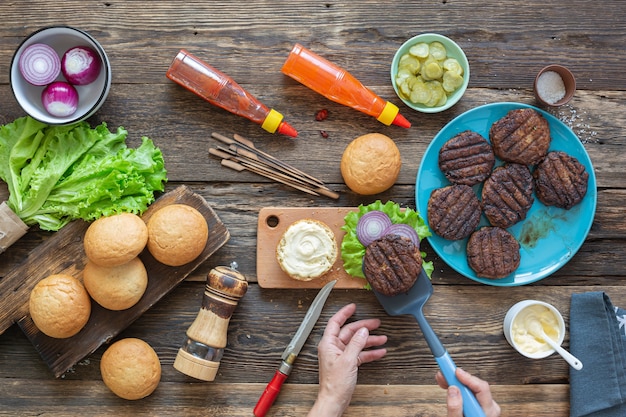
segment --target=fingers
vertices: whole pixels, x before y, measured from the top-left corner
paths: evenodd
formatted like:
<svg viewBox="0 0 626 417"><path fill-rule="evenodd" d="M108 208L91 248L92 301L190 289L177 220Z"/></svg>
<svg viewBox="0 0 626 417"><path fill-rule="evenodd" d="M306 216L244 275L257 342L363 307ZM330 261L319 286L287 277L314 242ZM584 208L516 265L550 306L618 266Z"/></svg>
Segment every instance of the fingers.
<svg viewBox="0 0 626 417"><path fill-rule="evenodd" d="M343 326L340 331L338 336L341 341L346 344L351 340L357 330L363 327L367 328L370 332L376 329L380 326L380 319L364 319L349 323Z"/></svg>
<svg viewBox="0 0 626 417"><path fill-rule="evenodd" d="M348 319L353 315L356 310L356 304L352 303L343 307L332 316L329 320L324 332L324 335L335 336L339 336L343 326Z"/></svg>
<svg viewBox="0 0 626 417"><path fill-rule="evenodd" d="M493 399L489 384L485 381L467 372L460 368L457 368L455 374L458 380L472 391L475 395L478 402L485 412L487 416L500 416L501 408ZM448 410L448 417L462 417L462 398L457 387L452 386L448 386L442 373L438 371L435 376L437 382L440 387L448 390L447 398ZM461 412L457 408L457 402L460 402Z"/></svg>
<svg viewBox="0 0 626 417"><path fill-rule="evenodd" d="M445 378L441 372L442 371L437 371L435 378L438 385L443 389L447 389L448 387L447 380L446 382Z"/></svg>
<svg viewBox="0 0 626 417"><path fill-rule="evenodd" d="M447 390L447 401L448 417L463 417L463 407L462 396L460 391L458 387L454 386L450 386Z"/></svg>
<svg viewBox="0 0 626 417"><path fill-rule="evenodd" d="M485 381L475 376L474 376L460 368L457 368L456 373L457 378L472 391L474 392L477 400L488 416L500 416L500 407L493 399L489 384Z"/></svg>
<svg viewBox="0 0 626 417"><path fill-rule="evenodd" d="M363 350L366 348L372 346L378 346L386 342L387 338L386 336L370 336L368 328L362 327L356 331L354 335L347 345L345 351L346 355L349 357L355 357L357 361L357 366L382 358L386 353L386 349L382 348L381 349Z"/></svg>

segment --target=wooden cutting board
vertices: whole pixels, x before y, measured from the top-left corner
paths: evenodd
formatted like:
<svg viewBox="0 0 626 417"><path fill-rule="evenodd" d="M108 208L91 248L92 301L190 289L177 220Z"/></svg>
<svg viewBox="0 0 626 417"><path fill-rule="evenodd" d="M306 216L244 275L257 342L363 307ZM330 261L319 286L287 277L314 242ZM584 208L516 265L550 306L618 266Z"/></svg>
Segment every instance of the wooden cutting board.
<svg viewBox="0 0 626 417"><path fill-rule="evenodd" d="M160 208L170 204L179 203L186 204L195 208L206 218L209 228L209 238L205 249L200 256L193 261L180 267L170 267L156 261L146 249L140 256L148 273L148 286L143 296L135 306L123 311L112 311L103 308L93 301L90 319L84 328L75 336L64 339L51 338L40 332L28 314L28 302L31 290L40 280L54 273L66 273L82 280L82 270L86 262L86 258L83 247L83 236L89 224L82 221L75 221L65 226L32 252L23 263L4 277L0 282L0 334L16 321L57 378L75 364L121 332L181 282L202 263L230 239L229 231L202 197L192 192L185 185L163 195L148 208L142 217L146 221ZM187 329L180 329L181 338Z"/></svg>
<svg viewBox="0 0 626 417"><path fill-rule="evenodd" d="M339 249L345 233L341 228L344 223L344 217L348 212L358 210L350 207L318 208L267 207L260 210L259 214L257 232L257 279L260 286L266 288L321 288L328 282L335 279L339 280L334 288L355 289L363 289L366 284L365 279L348 275L343 268L343 263L340 252L332 269L323 277L309 281L299 281L289 277L280 267L276 259L276 248L284 232L290 224L300 219L309 218L324 222L334 233Z"/></svg>

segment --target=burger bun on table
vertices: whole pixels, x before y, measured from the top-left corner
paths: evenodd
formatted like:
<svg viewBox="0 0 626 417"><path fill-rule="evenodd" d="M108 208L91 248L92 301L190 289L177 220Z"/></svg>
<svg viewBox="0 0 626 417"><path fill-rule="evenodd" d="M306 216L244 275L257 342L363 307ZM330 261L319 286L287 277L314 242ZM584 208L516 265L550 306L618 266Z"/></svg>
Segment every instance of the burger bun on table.
<svg viewBox="0 0 626 417"><path fill-rule="evenodd" d="M387 190L394 184L399 174L402 164L399 150L393 140L387 136L379 133L368 133L353 140L345 149L341 161L341 173L345 183L353 192L363 195L374 195Z"/></svg>

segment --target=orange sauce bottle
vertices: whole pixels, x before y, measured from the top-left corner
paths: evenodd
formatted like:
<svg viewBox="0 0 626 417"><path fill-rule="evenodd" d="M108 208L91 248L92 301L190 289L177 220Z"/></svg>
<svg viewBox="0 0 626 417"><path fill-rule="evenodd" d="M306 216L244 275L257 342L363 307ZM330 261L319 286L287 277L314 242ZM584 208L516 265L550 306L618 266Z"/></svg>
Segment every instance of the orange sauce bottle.
<svg viewBox="0 0 626 417"><path fill-rule="evenodd" d="M377 118L382 123L388 126L392 124L407 128L411 126L410 122L400 114L397 106L383 99L366 87L347 71L305 48L299 44L295 44L282 68L282 72L320 94L333 101L350 107Z"/></svg>
<svg viewBox="0 0 626 417"><path fill-rule="evenodd" d="M237 83L230 77L183 49L176 56L166 74L168 78L209 102L230 112L248 119L260 125L264 129L272 134L276 132L293 137L297 137L297 131L287 123L283 121L283 116L277 111L266 106Z"/></svg>

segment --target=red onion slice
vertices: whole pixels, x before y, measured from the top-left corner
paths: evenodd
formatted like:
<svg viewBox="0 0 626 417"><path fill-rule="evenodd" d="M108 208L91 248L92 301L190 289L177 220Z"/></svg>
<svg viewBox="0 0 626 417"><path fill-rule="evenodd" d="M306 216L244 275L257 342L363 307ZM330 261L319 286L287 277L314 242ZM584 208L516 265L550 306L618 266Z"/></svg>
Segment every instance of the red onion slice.
<svg viewBox="0 0 626 417"><path fill-rule="evenodd" d="M60 73L61 69L60 58L54 49L48 45L40 43L29 45L25 48L20 56L18 63L19 69L22 75L27 82L33 85L40 86L46 85L54 81Z"/></svg>
<svg viewBox="0 0 626 417"><path fill-rule="evenodd" d="M78 105L78 93L72 85L62 81L58 81L50 84L42 91L42 102L47 112L56 117L64 117L72 115L76 112Z"/></svg>
<svg viewBox="0 0 626 417"><path fill-rule="evenodd" d="M370 243L384 235L384 231L392 225L392 221L386 213L378 210L372 210L362 215L357 223L356 230L356 234L358 239L366 248Z"/></svg>
<svg viewBox="0 0 626 417"><path fill-rule="evenodd" d="M420 240L416 230L408 224L393 224L384 230L383 235L388 235L392 234L401 236L409 238L417 248L419 248Z"/></svg>

